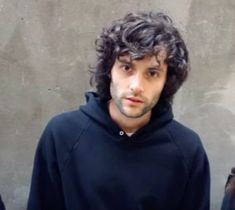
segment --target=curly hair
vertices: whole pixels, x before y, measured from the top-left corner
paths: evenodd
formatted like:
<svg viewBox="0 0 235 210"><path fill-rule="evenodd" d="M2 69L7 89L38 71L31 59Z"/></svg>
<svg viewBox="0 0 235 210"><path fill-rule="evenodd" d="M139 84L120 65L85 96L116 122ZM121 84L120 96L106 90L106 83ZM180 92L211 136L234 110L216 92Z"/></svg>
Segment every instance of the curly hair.
<svg viewBox="0 0 235 210"><path fill-rule="evenodd" d="M176 27L174 26L170 17L162 13L155 13L151 12L147 13L141 12L136 13L129 13L122 19L113 22L110 28L104 28L101 34L97 39L95 43L96 44L97 62L95 67L90 71L91 73L90 84L96 87L96 91L101 100L111 100L110 89L110 85L111 81L110 74L113 65L116 59L123 55L129 54L133 59L140 59L147 55L153 55L157 56L161 49L166 50L166 57L165 62L168 66L166 83L161 94L160 100L165 102L172 103L173 97L176 92L186 79L188 74L189 66L188 50L185 43Z"/></svg>

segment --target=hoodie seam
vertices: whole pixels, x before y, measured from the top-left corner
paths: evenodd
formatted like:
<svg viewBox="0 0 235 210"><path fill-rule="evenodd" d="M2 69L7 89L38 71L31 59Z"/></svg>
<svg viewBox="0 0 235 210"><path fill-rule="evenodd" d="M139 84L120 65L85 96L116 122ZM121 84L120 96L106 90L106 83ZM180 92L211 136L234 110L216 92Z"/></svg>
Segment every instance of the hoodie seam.
<svg viewBox="0 0 235 210"><path fill-rule="evenodd" d="M188 179L189 177L189 168L186 160L184 159L186 159L183 152L173 136L173 134L170 128L166 127L165 129L167 130L167 134L168 133L170 138L172 142L176 147L179 153L179 158L182 159L182 162L185 169L185 172Z"/></svg>
<svg viewBox="0 0 235 210"><path fill-rule="evenodd" d="M66 160L64 160L64 163L62 167L61 168L61 172L63 175L64 169L67 165L71 157L71 155L77 146L80 141L81 137L84 133L88 129L92 122L91 122L88 118L86 123L84 122L85 125L80 131L75 139L76 139L72 146L71 145L71 149L68 151Z"/></svg>

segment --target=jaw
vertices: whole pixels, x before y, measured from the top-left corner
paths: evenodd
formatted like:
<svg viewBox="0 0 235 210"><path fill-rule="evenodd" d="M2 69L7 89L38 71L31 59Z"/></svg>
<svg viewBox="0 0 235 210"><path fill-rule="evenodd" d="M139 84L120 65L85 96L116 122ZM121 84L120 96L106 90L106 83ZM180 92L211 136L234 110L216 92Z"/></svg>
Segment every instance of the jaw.
<svg viewBox="0 0 235 210"><path fill-rule="evenodd" d="M112 98L109 104L109 111L110 115L114 122L118 124L120 128L121 128L126 132L134 132L144 125L148 123L150 119L151 115L151 110L143 114L143 106L141 110L140 107L121 106L116 104L115 103Z"/></svg>

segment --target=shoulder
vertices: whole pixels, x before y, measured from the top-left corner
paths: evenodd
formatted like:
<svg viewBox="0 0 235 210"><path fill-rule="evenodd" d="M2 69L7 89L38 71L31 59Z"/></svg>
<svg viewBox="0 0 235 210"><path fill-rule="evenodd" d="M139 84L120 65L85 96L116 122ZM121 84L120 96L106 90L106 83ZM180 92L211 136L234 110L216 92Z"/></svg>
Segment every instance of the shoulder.
<svg viewBox="0 0 235 210"><path fill-rule="evenodd" d="M80 110L81 109L75 109L77 110L67 111L69 112L64 112L54 116L50 119L48 124L54 126L58 127L63 126L70 125L75 123L76 125L77 123L79 124L84 118L85 117Z"/></svg>
<svg viewBox="0 0 235 210"><path fill-rule="evenodd" d="M188 127L187 127L184 125L175 120L172 120L172 122L168 124L168 126L166 128L168 132L169 132L171 136L176 142L187 145L187 144L192 145L200 145L201 143L200 137L199 136L195 131Z"/></svg>
<svg viewBox="0 0 235 210"><path fill-rule="evenodd" d="M77 133L80 129L83 129L88 121L88 119L79 109L71 111L62 113L52 117L49 121L47 125L51 131L52 132L56 135L58 132L60 135L68 133L71 135L73 135L73 131Z"/></svg>
<svg viewBox="0 0 235 210"><path fill-rule="evenodd" d="M39 158L43 156L46 160L51 162L58 161L61 171L68 158L75 147L78 143L82 134L86 131L89 125L88 119L79 109L72 111L63 113L55 116L50 119L43 132L39 140L37 148L36 156Z"/></svg>
<svg viewBox="0 0 235 210"><path fill-rule="evenodd" d="M79 109L68 112L65 112L57 115L51 118L47 124L41 137L40 142L42 142L42 144L55 147L56 150L59 150L70 151L74 145L79 139L79 138L89 125L89 120Z"/></svg>
<svg viewBox="0 0 235 210"><path fill-rule="evenodd" d="M175 120L174 119L171 123L170 122L166 128L170 135L173 141L178 145L182 147L186 147L188 149L192 149L198 147L202 147L202 143L200 138L198 134L195 131L188 127L182 124Z"/></svg>

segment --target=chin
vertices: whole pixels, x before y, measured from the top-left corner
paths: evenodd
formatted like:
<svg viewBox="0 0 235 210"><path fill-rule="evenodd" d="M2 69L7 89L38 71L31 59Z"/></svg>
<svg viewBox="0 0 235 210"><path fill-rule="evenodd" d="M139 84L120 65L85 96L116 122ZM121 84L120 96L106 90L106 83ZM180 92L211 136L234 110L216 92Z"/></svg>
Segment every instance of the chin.
<svg viewBox="0 0 235 210"><path fill-rule="evenodd" d="M145 112L133 112L123 111L122 114L127 117L130 118L140 118L146 114Z"/></svg>

